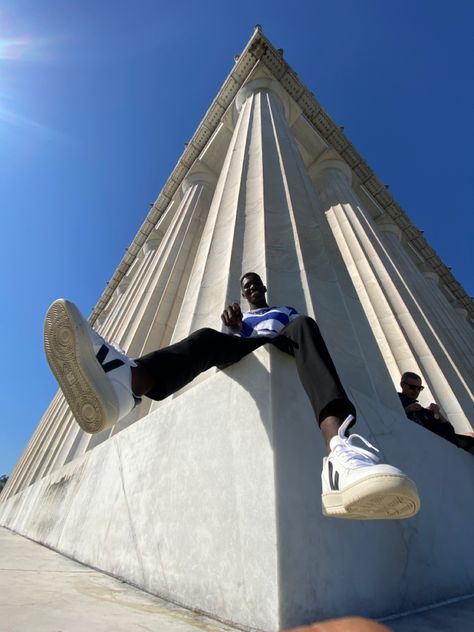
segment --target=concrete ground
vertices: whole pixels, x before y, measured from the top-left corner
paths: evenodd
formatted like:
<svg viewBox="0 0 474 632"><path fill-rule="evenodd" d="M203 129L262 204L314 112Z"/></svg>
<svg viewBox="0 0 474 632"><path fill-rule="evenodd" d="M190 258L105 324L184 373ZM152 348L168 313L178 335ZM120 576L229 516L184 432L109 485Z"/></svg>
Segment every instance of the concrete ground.
<svg viewBox="0 0 474 632"><path fill-rule="evenodd" d="M0 632L83 632L89 630L96 632L218 632L235 632L235 629L150 595L118 580L82 565L38 544L0 527Z"/></svg>
<svg viewBox="0 0 474 632"><path fill-rule="evenodd" d="M96 632L220 632L237 632L233 628L150 595L106 575L82 565L25 538L0 527L0 632L73 632L82 632L86 629ZM463 632L474 629L474 596L436 608L383 622L395 632Z"/></svg>

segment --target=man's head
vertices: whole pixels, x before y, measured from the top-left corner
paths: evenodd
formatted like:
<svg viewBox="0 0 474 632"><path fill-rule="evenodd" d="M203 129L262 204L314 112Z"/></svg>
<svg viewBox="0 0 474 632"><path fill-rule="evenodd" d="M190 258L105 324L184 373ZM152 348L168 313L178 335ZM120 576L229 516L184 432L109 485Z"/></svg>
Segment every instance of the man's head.
<svg viewBox="0 0 474 632"><path fill-rule="evenodd" d="M412 372L404 372L401 378L401 386L403 394L413 400L416 400L423 389L421 377L416 374Z"/></svg>
<svg viewBox="0 0 474 632"><path fill-rule="evenodd" d="M241 287L242 295L248 302L251 308L258 308L267 306L266 298L265 298L267 290L260 276L254 272L247 272L242 276L240 281Z"/></svg>

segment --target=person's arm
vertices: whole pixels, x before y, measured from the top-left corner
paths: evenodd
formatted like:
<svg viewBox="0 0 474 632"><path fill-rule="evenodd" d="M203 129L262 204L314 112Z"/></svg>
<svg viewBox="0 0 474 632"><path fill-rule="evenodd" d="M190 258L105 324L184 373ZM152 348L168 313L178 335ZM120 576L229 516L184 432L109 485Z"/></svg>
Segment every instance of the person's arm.
<svg viewBox="0 0 474 632"><path fill-rule="evenodd" d="M417 400L412 400L402 392L397 393L407 418L418 423L421 422L417 421L416 414L417 412L422 410L422 406L418 402Z"/></svg>
<svg viewBox="0 0 474 632"><path fill-rule="evenodd" d="M447 419L441 414L439 405L435 404L436 403L431 403L428 408L429 410L433 412L434 419L439 422L442 423L449 423Z"/></svg>
<svg viewBox="0 0 474 632"><path fill-rule="evenodd" d="M226 310L221 314L221 319L225 326L229 328L232 332L232 333L236 334L240 332L242 328L242 319L243 317L241 309L238 303L234 302L234 303L228 306Z"/></svg>
<svg viewBox="0 0 474 632"><path fill-rule="evenodd" d="M406 414L414 413L414 412L422 410L423 407L417 402L414 402L408 405L409 406L404 407Z"/></svg>

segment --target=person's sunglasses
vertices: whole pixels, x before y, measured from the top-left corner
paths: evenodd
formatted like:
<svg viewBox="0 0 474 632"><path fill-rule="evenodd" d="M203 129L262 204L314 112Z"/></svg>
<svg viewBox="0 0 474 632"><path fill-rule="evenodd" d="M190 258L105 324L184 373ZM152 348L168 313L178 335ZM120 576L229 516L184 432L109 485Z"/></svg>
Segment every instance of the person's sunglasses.
<svg viewBox="0 0 474 632"><path fill-rule="evenodd" d="M416 385L410 384L406 382L403 382L403 384L409 388L419 390L417 391L422 391L424 388L424 386L420 385Z"/></svg>

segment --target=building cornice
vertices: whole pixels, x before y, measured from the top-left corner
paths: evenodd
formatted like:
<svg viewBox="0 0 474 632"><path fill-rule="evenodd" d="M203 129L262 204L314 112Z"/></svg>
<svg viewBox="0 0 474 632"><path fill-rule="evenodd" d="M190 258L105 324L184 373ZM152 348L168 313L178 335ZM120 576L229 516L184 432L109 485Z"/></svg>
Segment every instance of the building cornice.
<svg viewBox="0 0 474 632"><path fill-rule="evenodd" d="M467 310L469 322L474 323L474 303L416 226L352 145L340 127L335 124L314 96L284 59L281 49L275 49L257 26L245 49L235 60L234 66L185 149L114 274L90 315L90 322L94 322L110 300L123 277L129 269L143 245L170 203L183 180L197 160L234 100L239 90L248 79L257 64L263 64L279 82L301 109L302 114L324 139L341 157L351 169L359 182L370 194L381 208L400 230L404 238L416 251L431 270L439 276L440 285L445 285L459 307Z"/></svg>

